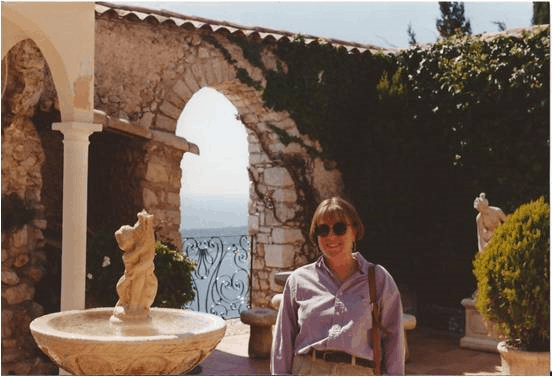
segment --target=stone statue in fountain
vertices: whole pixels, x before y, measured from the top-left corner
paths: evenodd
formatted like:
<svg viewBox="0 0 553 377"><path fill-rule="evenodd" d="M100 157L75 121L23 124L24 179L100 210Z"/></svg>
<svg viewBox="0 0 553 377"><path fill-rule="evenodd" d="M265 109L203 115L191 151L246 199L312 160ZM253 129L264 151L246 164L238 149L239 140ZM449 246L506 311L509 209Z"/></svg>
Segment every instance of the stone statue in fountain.
<svg viewBox="0 0 553 377"><path fill-rule="evenodd" d="M143 210L138 215L138 220L134 226L122 226L115 234L117 242L123 252L122 257L125 270L116 287L119 300L114 308L108 307L65 311L44 315L33 320L29 325L33 337L41 350L62 369L72 375L185 375L212 353L225 334L226 324L222 318L208 313L200 313L185 309L151 307L157 292L158 282L154 273L155 241L153 225L154 217Z"/></svg>
<svg viewBox="0 0 553 377"><path fill-rule="evenodd" d="M149 215L145 210L138 214L138 220L134 226L125 225L115 232L116 241L123 252L124 274L118 281L116 288L119 299L114 309L111 322L137 322L150 320L150 307L153 303L157 292L158 282L154 273L155 241L153 227L153 215Z"/></svg>
<svg viewBox="0 0 553 377"><path fill-rule="evenodd" d="M500 224L506 220L506 216L500 208L496 207L490 206L485 193L480 193L480 195L474 199L474 207L479 213L476 218L478 242L478 251L482 252L486 246L490 241L495 230Z"/></svg>

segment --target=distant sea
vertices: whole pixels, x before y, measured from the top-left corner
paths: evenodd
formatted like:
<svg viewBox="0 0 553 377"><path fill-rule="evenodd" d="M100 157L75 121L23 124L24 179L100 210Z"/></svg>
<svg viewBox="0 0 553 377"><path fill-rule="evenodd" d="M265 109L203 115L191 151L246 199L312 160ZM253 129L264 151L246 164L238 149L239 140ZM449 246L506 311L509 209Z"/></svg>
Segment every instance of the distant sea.
<svg viewBox="0 0 553 377"><path fill-rule="evenodd" d="M248 220L248 197L243 198L198 196L194 196L189 198L181 198L181 229L201 229L210 228L215 229L240 226L247 226Z"/></svg>
<svg viewBox="0 0 553 377"><path fill-rule="evenodd" d="M247 235L247 226L241 226L237 227L210 228L196 229L182 229L181 234L183 238L192 237L196 238L201 237L201 238L214 236L221 237L227 237L231 236L234 237L243 235Z"/></svg>

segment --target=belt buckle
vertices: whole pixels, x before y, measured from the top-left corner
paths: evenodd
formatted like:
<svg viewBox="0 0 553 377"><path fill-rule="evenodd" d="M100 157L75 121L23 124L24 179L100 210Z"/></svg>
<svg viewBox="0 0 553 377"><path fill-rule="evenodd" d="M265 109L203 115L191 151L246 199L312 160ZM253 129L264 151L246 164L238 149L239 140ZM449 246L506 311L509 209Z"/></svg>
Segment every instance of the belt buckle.
<svg viewBox="0 0 553 377"><path fill-rule="evenodd" d="M326 355L327 353L323 351L319 351L319 350L314 349L313 348L312 353L313 360L320 359L326 361Z"/></svg>
<svg viewBox="0 0 553 377"><path fill-rule="evenodd" d="M320 353L320 357L318 357L324 361L330 361L332 362L334 360L329 360L329 357L332 356L333 353L332 352L320 351L315 351Z"/></svg>

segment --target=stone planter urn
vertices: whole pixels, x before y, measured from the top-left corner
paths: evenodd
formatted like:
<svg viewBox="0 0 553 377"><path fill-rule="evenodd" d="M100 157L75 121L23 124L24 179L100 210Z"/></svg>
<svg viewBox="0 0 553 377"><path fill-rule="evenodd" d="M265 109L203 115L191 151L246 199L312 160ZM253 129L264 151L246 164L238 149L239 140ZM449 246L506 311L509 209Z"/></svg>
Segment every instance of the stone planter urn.
<svg viewBox="0 0 553 377"><path fill-rule="evenodd" d="M500 354L503 373L510 375L550 375L550 352L534 352L522 351L508 345L503 341L498 344L497 349Z"/></svg>
<svg viewBox="0 0 553 377"><path fill-rule="evenodd" d="M460 347L482 351L493 352L498 352L497 346L500 341L504 339L498 330L496 325L492 322L485 320L475 306L475 300L472 298L466 298L461 301L461 303L465 308L465 336L460 339Z"/></svg>

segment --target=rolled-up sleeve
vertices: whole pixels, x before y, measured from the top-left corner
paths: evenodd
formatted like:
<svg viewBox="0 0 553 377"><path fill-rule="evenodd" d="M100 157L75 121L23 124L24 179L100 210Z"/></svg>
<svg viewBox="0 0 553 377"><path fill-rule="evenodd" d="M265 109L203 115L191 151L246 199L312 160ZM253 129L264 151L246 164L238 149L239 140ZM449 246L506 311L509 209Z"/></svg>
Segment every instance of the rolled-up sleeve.
<svg viewBox="0 0 553 377"><path fill-rule="evenodd" d="M403 310L399 291L392 277L384 268L380 267L382 279L382 284L376 284L383 288L379 297L381 298L380 303L382 310L382 325L391 333L387 335L382 333L382 347L383 351L382 360L382 373L389 375L405 375L405 369L404 333L402 323L402 318Z"/></svg>
<svg viewBox="0 0 553 377"><path fill-rule="evenodd" d="M294 353L294 345L298 329L297 306L295 302L295 286L291 275L286 282L281 303L276 321L272 347L270 368L273 375L290 375L292 372L292 365Z"/></svg>

